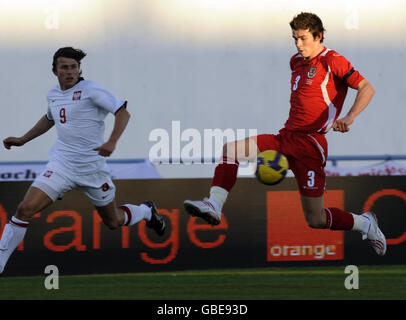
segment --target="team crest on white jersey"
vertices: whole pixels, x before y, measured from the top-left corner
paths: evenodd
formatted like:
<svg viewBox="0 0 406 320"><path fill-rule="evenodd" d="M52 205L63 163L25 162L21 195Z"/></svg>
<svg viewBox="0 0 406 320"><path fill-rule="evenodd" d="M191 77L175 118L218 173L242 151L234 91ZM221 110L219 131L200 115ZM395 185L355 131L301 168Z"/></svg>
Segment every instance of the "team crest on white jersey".
<svg viewBox="0 0 406 320"><path fill-rule="evenodd" d="M50 178L53 173L54 172L50 170L46 170L48 171L44 172L43 176L47 178Z"/></svg>
<svg viewBox="0 0 406 320"><path fill-rule="evenodd" d="M76 91L73 93L73 97L72 100L79 100L81 99L81 95L82 91Z"/></svg>
<svg viewBox="0 0 406 320"><path fill-rule="evenodd" d="M313 78L315 75L317 71L317 67L311 67L308 73L308 78Z"/></svg>

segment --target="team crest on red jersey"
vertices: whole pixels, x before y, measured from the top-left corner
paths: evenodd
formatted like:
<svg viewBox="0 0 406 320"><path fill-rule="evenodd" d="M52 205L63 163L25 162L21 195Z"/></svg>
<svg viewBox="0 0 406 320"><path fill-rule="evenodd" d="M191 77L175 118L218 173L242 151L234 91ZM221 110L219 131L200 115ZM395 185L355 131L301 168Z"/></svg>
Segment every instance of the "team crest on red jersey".
<svg viewBox="0 0 406 320"><path fill-rule="evenodd" d="M317 67L311 67L307 75L308 75L308 78L313 78L315 75L317 71Z"/></svg>
<svg viewBox="0 0 406 320"><path fill-rule="evenodd" d="M83 92L79 91L75 91L73 94L73 96L72 100L80 100L81 98L81 93Z"/></svg>

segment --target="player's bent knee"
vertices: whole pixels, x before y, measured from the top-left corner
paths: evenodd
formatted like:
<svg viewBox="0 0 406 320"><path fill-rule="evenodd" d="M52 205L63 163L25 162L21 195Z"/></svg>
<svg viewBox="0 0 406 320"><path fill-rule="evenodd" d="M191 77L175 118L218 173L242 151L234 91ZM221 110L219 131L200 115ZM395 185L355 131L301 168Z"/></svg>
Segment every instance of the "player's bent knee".
<svg viewBox="0 0 406 320"><path fill-rule="evenodd" d="M325 227L325 225L321 223L316 221L311 221L313 222L308 222L308 226L313 229L324 229Z"/></svg>
<svg viewBox="0 0 406 320"><path fill-rule="evenodd" d="M228 142L223 145L223 157L227 157L227 159L231 160L235 160L236 156L236 142Z"/></svg>
<svg viewBox="0 0 406 320"><path fill-rule="evenodd" d="M258 148L254 140L250 138L245 138L247 139L230 142L223 145L223 157L226 157L230 161L236 160L239 161L244 160L248 160L246 159L252 160L256 158L258 152Z"/></svg>
<svg viewBox="0 0 406 320"><path fill-rule="evenodd" d="M107 224L105 223L107 227L111 230L114 230L118 229L119 225L117 224L113 224L109 223Z"/></svg>
<svg viewBox="0 0 406 320"><path fill-rule="evenodd" d="M321 219L317 217L311 216L306 216L306 221L309 227L313 229L324 229L325 227L325 222Z"/></svg>
<svg viewBox="0 0 406 320"><path fill-rule="evenodd" d="M18 206L16 212L16 218L21 219L19 220L27 221L31 219L32 217L36 212L35 208L30 202L22 201Z"/></svg>
<svg viewBox="0 0 406 320"><path fill-rule="evenodd" d="M118 222L118 221L110 219L104 219L103 222L110 230L114 230L119 228L120 226Z"/></svg>

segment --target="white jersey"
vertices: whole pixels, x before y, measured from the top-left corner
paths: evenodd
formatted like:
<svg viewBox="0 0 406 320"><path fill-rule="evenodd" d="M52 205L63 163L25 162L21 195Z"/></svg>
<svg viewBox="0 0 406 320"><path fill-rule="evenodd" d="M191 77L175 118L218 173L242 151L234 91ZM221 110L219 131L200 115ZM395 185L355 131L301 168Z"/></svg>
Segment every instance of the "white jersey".
<svg viewBox="0 0 406 320"><path fill-rule="evenodd" d="M47 114L48 119L54 121L57 131L57 140L52 147L49 153L50 162L58 163L58 169L64 169L75 174L90 174L100 170L108 170L105 158L99 155L93 149L104 144L104 131L105 127L104 120L109 112L114 114L121 107L126 103L126 101L116 98L113 93L92 81L86 80L81 80L76 85L69 89L63 91L58 84L47 92L48 109Z"/></svg>

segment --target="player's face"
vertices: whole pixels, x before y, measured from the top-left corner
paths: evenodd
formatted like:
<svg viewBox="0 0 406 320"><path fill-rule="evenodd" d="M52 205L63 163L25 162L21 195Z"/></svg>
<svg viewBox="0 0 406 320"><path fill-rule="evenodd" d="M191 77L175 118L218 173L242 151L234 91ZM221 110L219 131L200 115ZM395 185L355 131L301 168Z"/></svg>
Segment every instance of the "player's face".
<svg viewBox="0 0 406 320"><path fill-rule="evenodd" d="M299 53L306 59L310 59L314 57L320 53L320 49L323 47L320 41L321 40L320 36L313 37L313 35L308 29L306 30L298 29L300 30L292 30L292 37L294 38L296 47Z"/></svg>
<svg viewBox="0 0 406 320"><path fill-rule="evenodd" d="M71 58L59 57L56 64L56 68L53 73L57 76L60 86L62 90L66 90L72 87L77 83L79 79L80 73L79 65L77 61Z"/></svg>

